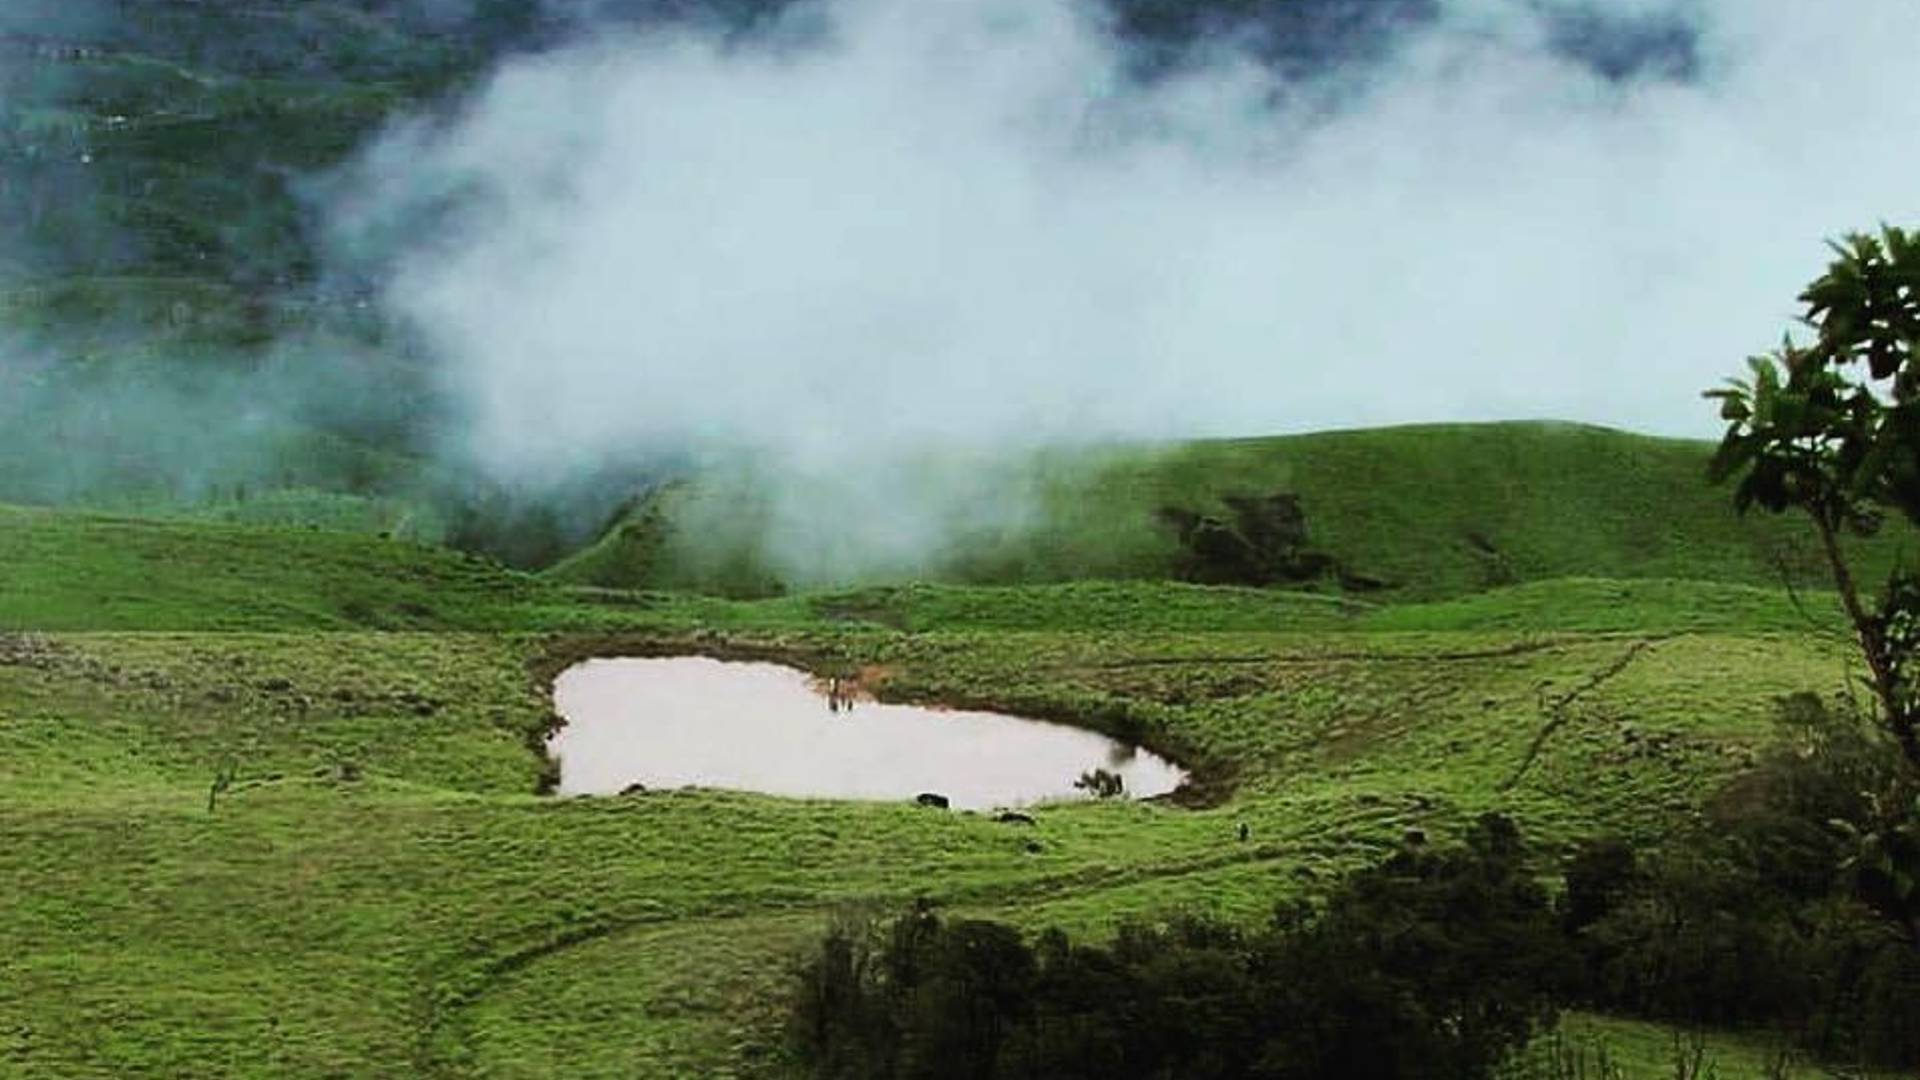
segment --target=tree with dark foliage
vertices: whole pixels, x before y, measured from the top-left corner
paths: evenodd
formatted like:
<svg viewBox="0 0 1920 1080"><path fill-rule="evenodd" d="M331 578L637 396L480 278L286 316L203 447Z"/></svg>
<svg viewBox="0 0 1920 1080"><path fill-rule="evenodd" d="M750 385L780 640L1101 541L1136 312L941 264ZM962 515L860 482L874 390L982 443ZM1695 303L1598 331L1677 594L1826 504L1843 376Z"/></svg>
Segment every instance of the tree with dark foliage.
<svg viewBox="0 0 1920 1080"><path fill-rule="evenodd" d="M1729 425L1710 469L1714 480L1736 479L1735 504L1743 512L1756 505L1771 512L1803 511L1813 523L1865 666L1879 725L1899 763L1869 796L1872 814L1842 826L1850 841L1846 864L1863 898L1888 915L1920 949L1920 575L1897 569L1874 604L1864 595L1841 544L1844 535L1873 535L1890 514L1920 525L1920 234L1886 226L1878 236L1855 235L1835 247L1836 259L1800 296L1814 341L1800 346L1789 337L1775 353L1750 360L1753 377L1711 392Z"/></svg>

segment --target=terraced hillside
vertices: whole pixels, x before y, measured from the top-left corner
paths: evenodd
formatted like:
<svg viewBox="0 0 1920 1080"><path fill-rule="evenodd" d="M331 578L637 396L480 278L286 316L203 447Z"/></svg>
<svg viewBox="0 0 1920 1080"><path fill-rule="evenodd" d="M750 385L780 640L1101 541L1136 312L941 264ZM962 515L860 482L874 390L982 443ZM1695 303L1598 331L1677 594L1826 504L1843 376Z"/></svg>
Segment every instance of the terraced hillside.
<svg viewBox="0 0 1920 1080"><path fill-rule="evenodd" d="M1532 582L1440 602L1385 605L1306 594L1145 582L871 588L747 603L679 595L565 588L415 545L311 532L10 512L0 517L0 868L0 1075L463 1076L747 1075L779 1060L773 1018L791 954L843 904L927 896L957 909L1099 933L1124 915L1195 907L1252 918L1389 849L1411 828L1442 839L1486 809L1513 812L1548 851L1602 829L1654 840L1692 815L1771 737L1777 695L1845 692L1847 651L1825 597L1729 583L1594 578ZM884 698L981 705L1130 733L1183 759L1201 780L1187 799L1046 807L1033 829L905 805L795 800L699 789L565 800L537 795L549 706L544 679L573 657L626 651L772 656L822 672L862 670ZM1660 1037L1636 1026L1581 1020L1631 1047ZM1758 1059L1737 1039L1719 1048L1729 1077Z"/></svg>

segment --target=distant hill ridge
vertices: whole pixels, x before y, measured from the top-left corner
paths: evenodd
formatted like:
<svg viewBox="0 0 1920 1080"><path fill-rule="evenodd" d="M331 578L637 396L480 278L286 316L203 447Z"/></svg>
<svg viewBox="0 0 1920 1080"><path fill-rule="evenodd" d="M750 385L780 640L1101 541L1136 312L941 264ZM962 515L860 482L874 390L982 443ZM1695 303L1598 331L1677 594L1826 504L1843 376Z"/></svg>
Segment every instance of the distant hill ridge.
<svg viewBox="0 0 1920 1080"><path fill-rule="evenodd" d="M960 541L919 576L957 582L1001 584L1096 579L1182 578L1221 584L1288 584L1213 574L1168 522L1168 510L1203 516L1231 533L1238 529L1230 503L1291 495L1305 526L1296 563L1326 571L1293 584L1329 591L1366 589L1375 602L1452 598L1507 585L1569 577L1676 579L1765 586L1825 584L1804 521L1736 515L1728 491L1709 485L1704 474L1712 444L1553 421L1408 426L1126 448L1041 464L1039 524L1025 534L983 535ZM656 493L587 548L547 572L558 581L616 587L692 588L745 594L812 582L783 581L749 530L736 536L695 523L755 516L737 493L717 494L697 479ZM1868 577L1879 576L1913 540L1910 530L1896 529L1863 548Z"/></svg>

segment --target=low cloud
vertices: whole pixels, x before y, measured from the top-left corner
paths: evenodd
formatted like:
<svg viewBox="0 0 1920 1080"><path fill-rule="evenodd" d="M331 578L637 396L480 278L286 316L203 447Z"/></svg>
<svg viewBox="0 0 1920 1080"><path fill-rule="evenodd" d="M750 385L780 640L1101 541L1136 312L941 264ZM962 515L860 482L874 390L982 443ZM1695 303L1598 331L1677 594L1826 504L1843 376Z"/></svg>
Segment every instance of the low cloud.
<svg viewBox="0 0 1920 1080"><path fill-rule="evenodd" d="M745 455L870 490L904 457L935 450L1006 453L1111 440L1268 433L1412 421L1553 417L1680 435L1712 435L1712 413L1696 396L1778 338L1832 235L1916 216L1920 100L1903 84L1920 12L1909 0L1636 0L1632 8L1540 0L1450 0L1367 63L1289 80L1229 45L1146 81L1096 9L1058 0L829 0L792 9L747 40L676 30L612 33L508 64L454 116L398 126L353 169L333 210L343 244L395 244L382 299L432 349L463 425L450 452L516 484L537 484L617 460L670 451ZM933 530L862 514L863 526L794 528L814 546L856 552Z"/></svg>

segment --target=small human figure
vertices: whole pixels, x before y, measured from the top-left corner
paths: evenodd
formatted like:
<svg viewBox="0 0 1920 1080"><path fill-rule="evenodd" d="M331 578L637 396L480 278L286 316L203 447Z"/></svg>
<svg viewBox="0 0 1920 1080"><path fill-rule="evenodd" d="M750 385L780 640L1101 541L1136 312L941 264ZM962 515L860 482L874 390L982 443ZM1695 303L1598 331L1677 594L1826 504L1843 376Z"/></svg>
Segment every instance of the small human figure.
<svg viewBox="0 0 1920 1080"><path fill-rule="evenodd" d="M1250 826L1245 822L1238 823L1238 840L1244 843L1250 839Z"/></svg>

